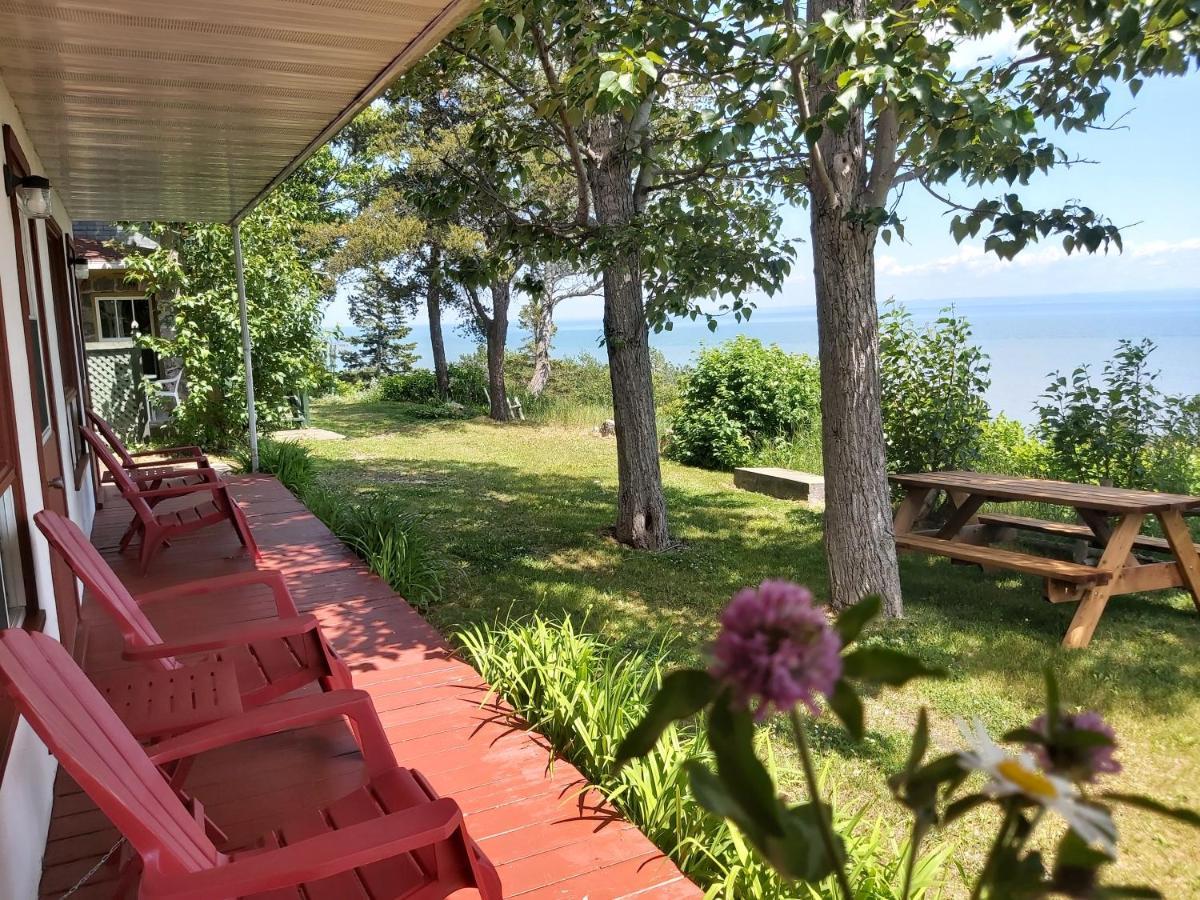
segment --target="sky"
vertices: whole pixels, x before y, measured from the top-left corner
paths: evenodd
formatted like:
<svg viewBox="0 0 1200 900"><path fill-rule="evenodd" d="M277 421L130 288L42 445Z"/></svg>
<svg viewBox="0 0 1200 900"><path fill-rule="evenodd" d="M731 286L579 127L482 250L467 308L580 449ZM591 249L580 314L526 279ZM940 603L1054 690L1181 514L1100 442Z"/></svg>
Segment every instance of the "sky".
<svg viewBox="0 0 1200 900"><path fill-rule="evenodd" d="M949 232L950 211L916 185L909 185L898 211L905 222L906 240L876 249L877 297L882 301L892 296L900 301L1190 288L1200 285L1200 90L1200 72L1185 77L1149 79L1136 98L1118 85L1108 105L1109 120L1124 114L1116 130L1052 136L1059 146L1092 162L1051 172L1015 189L1026 208L1050 208L1077 199L1123 227L1124 253L1066 256L1057 238L1027 247L1013 262L1003 262L983 252L981 240L956 244ZM784 212L783 234L799 241L797 258L783 290L773 297L755 297L759 310L777 310L813 305L812 257L807 240L807 210L789 209ZM561 322L600 320L602 307L600 298L583 298L562 304L555 317ZM326 310L326 327L349 325L345 288ZM955 193L955 199L971 207L983 194L965 188ZM987 196L996 196L1007 189L995 188Z"/></svg>

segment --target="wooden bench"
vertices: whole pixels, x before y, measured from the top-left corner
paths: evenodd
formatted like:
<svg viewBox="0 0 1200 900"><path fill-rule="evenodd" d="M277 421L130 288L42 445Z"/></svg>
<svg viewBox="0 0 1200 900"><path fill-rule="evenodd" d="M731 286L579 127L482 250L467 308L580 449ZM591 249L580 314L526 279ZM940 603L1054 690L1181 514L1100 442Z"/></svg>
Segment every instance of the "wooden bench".
<svg viewBox="0 0 1200 900"><path fill-rule="evenodd" d="M1061 522L1004 514L989 514L979 514L977 521L984 525L1011 528L1071 539L1084 539L1097 546L1101 546L1101 543L1091 528L1084 524ZM1165 538L1142 535L1138 535L1133 541L1134 547L1165 553L1171 553L1170 545Z"/></svg>
<svg viewBox="0 0 1200 900"><path fill-rule="evenodd" d="M956 560L988 567L997 567L1071 584L1102 584L1111 581L1112 574L1090 566L985 546L962 543L939 538L908 533L895 536L897 549L943 556Z"/></svg>

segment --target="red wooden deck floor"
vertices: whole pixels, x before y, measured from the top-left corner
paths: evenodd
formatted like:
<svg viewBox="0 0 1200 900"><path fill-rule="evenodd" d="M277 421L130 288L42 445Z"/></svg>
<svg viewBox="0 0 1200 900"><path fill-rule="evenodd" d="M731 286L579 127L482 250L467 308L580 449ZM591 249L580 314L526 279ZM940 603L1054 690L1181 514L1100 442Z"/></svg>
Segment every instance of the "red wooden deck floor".
<svg viewBox="0 0 1200 900"><path fill-rule="evenodd" d="M272 477L237 478L233 491L245 508L264 557L259 567L282 570L301 610L317 614L326 633L353 669L355 684L372 694L401 764L420 769L443 795L455 798L465 810L470 831L498 867L506 897L537 898L700 897L700 891L640 833L591 790L577 770L559 759L550 768L546 741L516 725L507 708L493 700L484 706L488 688L470 666L454 657L446 640L364 565ZM360 758L348 730L341 723L256 740L202 756L189 779L189 786L234 842L246 843L292 809L317 805L349 791L362 777ZM124 503L115 498L98 514L92 539L135 594L191 579L251 569L230 528L216 527L181 539L158 555L146 577L138 576L132 554L119 555L116 543L130 515ZM117 839L116 831L69 778L60 773L45 860L41 896L57 898L72 886ZM168 640L197 626L247 620L272 614L266 593L165 602L146 609ZM86 669L95 673L121 666L119 637L101 611L84 602L82 637ZM114 873L106 865L74 896L80 900L112 896Z"/></svg>

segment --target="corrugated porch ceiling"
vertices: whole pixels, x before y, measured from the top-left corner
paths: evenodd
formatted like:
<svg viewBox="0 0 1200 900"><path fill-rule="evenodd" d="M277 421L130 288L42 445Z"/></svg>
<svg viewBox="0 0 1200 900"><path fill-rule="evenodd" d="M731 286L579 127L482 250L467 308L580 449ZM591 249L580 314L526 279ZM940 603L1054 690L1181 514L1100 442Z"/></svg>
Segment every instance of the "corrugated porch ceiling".
<svg viewBox="0 0 1200 900"><path fill-rule="evenodd" d="M0 0L0 74L13 98L45 171L74 217L81 219L232 221L326 141L476 6L477 0L113 0Z"/></svg>

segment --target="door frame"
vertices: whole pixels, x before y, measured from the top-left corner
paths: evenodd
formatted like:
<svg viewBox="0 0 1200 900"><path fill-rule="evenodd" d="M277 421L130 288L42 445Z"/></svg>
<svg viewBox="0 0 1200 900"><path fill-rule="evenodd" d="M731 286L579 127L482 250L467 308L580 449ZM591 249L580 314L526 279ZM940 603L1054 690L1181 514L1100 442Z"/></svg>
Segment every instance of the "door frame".
<svg viewBox="0 0 1200 900"><path fill-rule="evenodd" d="M27 373L30 380L30 399L36 449L38 478L42 488L42 508L54 509L55 504L51 491L60 491L63 509L69 517L70 502L67 496L69 474L65 471L53 368L49 355L58 344L50 341L46 295L40 263L41 243L34 219L26 221L21 213L15 195L10 199L22 320L21 329L26 350ZM60 626L60 640L70 653L75 651L80 609L76 579L62 559L50 551L51 584L47 587L54 598ZM31 175L30 166L12 128L6 124L2 130L6 162L18 177ZM32 303L37 303L40 359L36 359L29 324ZM45 456L48 452L57 455L61 487L51 486ZM37 391L39 372L41 366L41 381L44 385L48 426L42 428ZM25 241L29 241L29 261L33 268L32 282L26 269ZM30 530L27 508L22 517L23 531ZM69 608L62 596L66 592L71 600Z"/></svg>
<svg viewBox="0 0 1200 900"><path fill-rule="evenodd" d="M20 626L25 631L38 632L44 629L45 617L37 590L29 528L29 519L24 480L25 470L17 431L15 395L12 384L12 360L7 337L11 323L5 309L2 287L0 287L0 491L11 488L17 528L18 555L25 596L24 616ZM0 698L0 778L5 770L19 717L15 705L7 698ZM5 162L13 161L14 151L20 153L10 126L4 124L0 146ZM23 252L18 252L19 233L15 229L13 249L17 264L19 296L24 282L24 265ZM25 324L21 321L21 334L25 335Z"/></svg>

